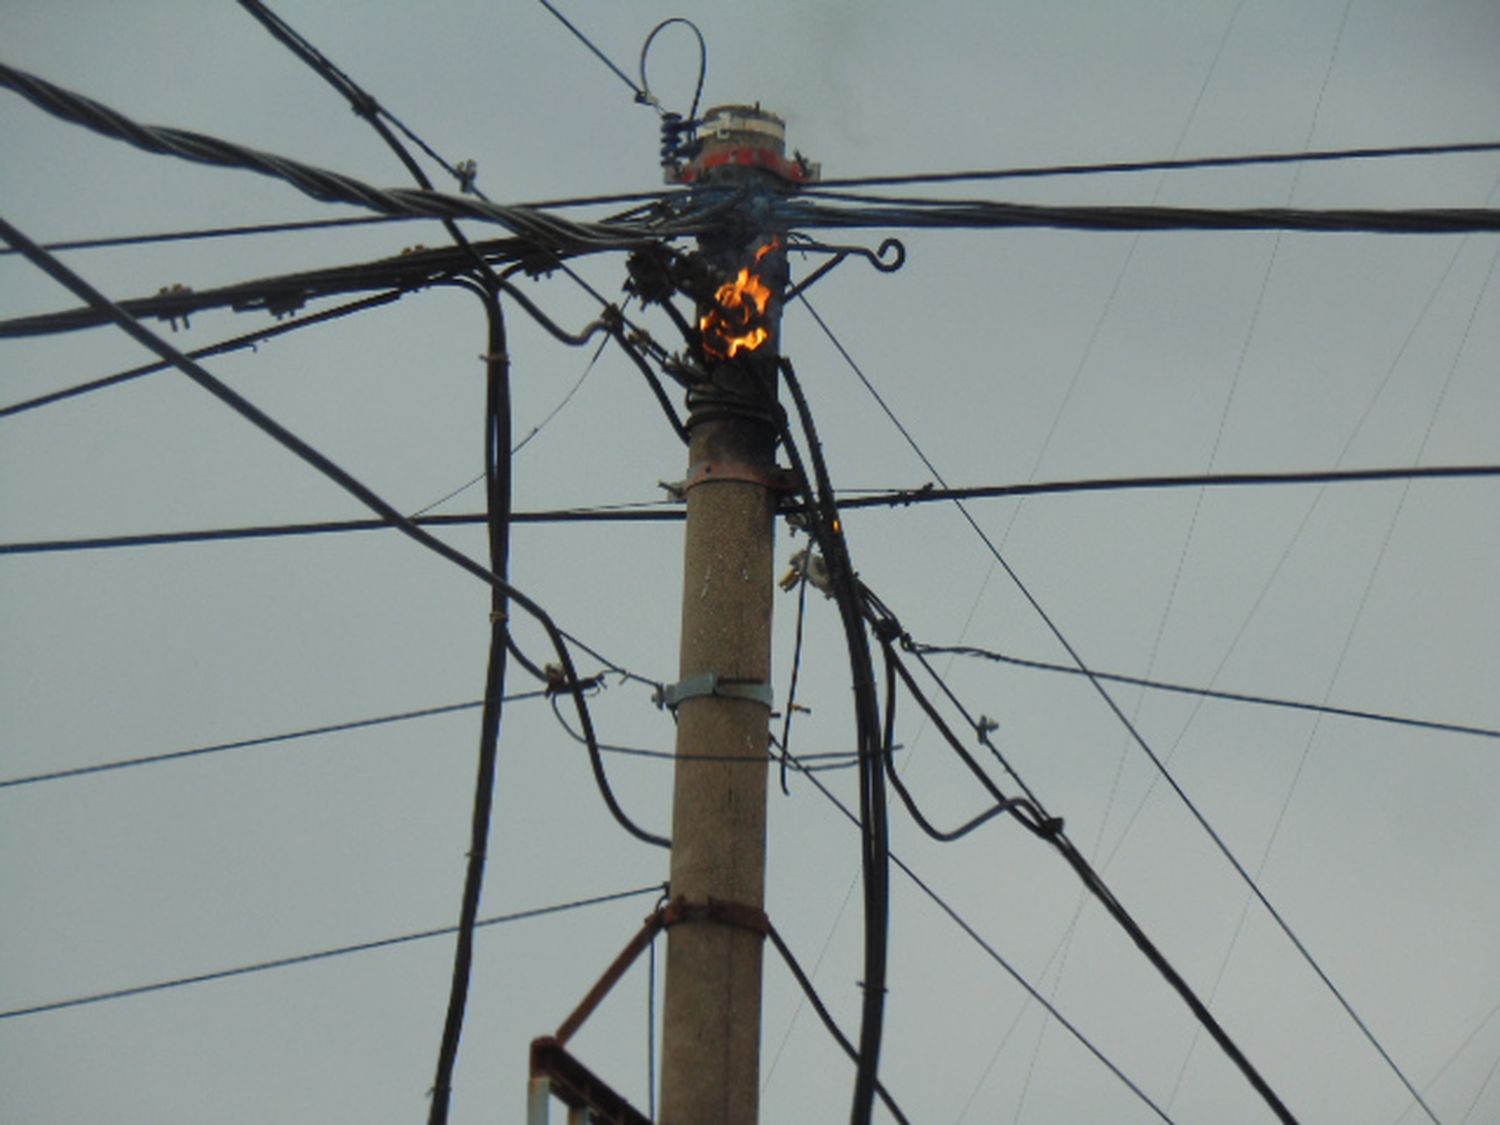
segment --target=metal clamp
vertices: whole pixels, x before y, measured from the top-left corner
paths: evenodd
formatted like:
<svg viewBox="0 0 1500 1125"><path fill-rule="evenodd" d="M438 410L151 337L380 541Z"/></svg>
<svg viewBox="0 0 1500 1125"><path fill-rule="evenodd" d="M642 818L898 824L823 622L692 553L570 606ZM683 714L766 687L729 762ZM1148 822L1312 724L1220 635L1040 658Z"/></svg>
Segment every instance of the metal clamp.
<svg viewBox="0 0 1500 1125"><path fill-rule="evenodd" d="M771 491L784 492L796 492L800 487L797 476L789 469L778 466L765 467L733 462L708 460L697 462L690 466L688 475L682 490L684 494L698 485L715 482L737 482L759 484Z"/></svg>
<svg viewBox="0 0 1500 1125"><path fill-rule="evenodd" d="M664 686L653 695L654 703L674 710L684 701L703 696L742 699L763 704L769 709L774 706L773 688L767 683L721 679L717 673L702 673L685 679L675 684Z"/></svg>

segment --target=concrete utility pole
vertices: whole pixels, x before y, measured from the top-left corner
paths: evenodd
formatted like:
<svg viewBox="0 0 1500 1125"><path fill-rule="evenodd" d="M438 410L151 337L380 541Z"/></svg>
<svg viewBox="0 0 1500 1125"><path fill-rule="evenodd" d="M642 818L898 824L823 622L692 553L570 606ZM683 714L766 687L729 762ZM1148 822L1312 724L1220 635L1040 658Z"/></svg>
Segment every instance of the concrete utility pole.
<svg viewBox="0 0 1500 1125"><path fill-rule="evenodd" d="M754 1125L758 1116L763 932L756 932L764 907L774 521L780 484L774 458L777 427L768 406L776 395L780 295L787 272L778 232L762 228L748 210L720 236L701 241L701 257L725 283L712 304L700 309L707 379L688 393L690 431L680 681L669 693L678 721L670 873L672 897L685 907L668 931L660 1111L661 1125ZM784 158L784 124L756 107L730 106L710 110L703 123L702 150L674 176L680 182L730 182L779 193L809 176L807 163Z"/></svg>

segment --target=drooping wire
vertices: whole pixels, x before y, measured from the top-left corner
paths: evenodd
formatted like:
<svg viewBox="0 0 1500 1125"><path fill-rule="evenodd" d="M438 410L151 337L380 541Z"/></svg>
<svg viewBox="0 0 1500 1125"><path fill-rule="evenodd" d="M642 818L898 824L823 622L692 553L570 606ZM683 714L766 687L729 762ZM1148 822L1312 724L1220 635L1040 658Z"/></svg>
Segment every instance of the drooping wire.
<svg viewBox="0 0 1500 1125"><path fill-rule="evenodd" d="M539 604L477 562L408 519L400 511L314 447L284 427L122 309L4 219L0 217L0 236L17 248L38 267L90 305L108 313L110 319L145 347L173 363L189 378L285 448L316 469L404 534L481 581L503 588L512 601L542 626L553 646L563 673L561 680L574 699L585 735L592 737L592 722L581 691L574 686L580 682L564 636L549 614ZM670 842L639 827L623 811L607 788L600 793L619 825L636 838L665 848Z"/></svg>
<svg viewBox="0 0 1500 1125"><path fill-rule="evenodd" d="M220 970L62 1000L36 1004L0 1012L0 1019L18 1018L110 1001L272 970L454 934L458 926L446 926L401 935L332 948ZM624 891L478 919L474 927L483 928L516 922L661 892L662 884L653 884Z"/></svg>
<svg viewBox="0 0 1500 1125"><path fill-rule="evenodd" d="M934 829L920 813L903 784L897 788L923 831L941 842L955 839L1002 812L1009 814L1040 840L1052 846L1179 997L1281 1122L1296 1122L1283 1101L1199 997L1104 882L1064 831L1063 820L1050 814L1040 800L999 754L988 736L988 727L970 713L926 660L922 662L959 713L1027 794L1025 798L1006 798L959 741L891 650L896 639L905 635L899 623L878 600L871 601L872 621L885 649L892 692L898 675L926 712L949 745L995 800L995 807L950 833ZM891 722L888 710L887 731Z"/></svg>
<svg viewBox="0 0 1500 1125"><path fill-rule="evenodd" d="M948 901L941 896L908 864L888 849L887 854L892 865L900 871L984 952L986 956L1001 968L1035 1000L1091 1054L1164 1122L1172 1121L1164 1110L1160 1107L1095 1044L986 940L979 933ZM859 816L851 810L816 776L807 775L810 783L858 830L865 832Z"/></svg>
<svg viewBox="0 0 1500 1125"><path fill-rule="evenodd" d="M1100 697L1133 742L1143 751L1161 778L1165 780L1226 861L1245 884L1305 961L1408 1091L1415 1092L1413 1085L1359 1014L1315 958L1185 790L1094 673L994 543L960 501L955 501L955 506L995 560ZM822 329L926 467L946 489L947 482L884 401L852 356L803 297L803 301Z"/></svg>
<svg viewBox="0 0 1500 1125"><path fill-rule="evenodd" d="M792 364L783 356L779 361L781 375L791 396L806 442L814 476L807 475L783 409L775 407L782 440L796 479L803 480L809 534L822 551L846 638L856 712L856 745L859 751L860 822L862 827L861 863L864 898L864 956L863 997L856 1077L851 1107L852 1125L867 1125L873 1112L883 1028L889 921L889 844L884 775L880 760L880 717L870 650L854 574L830 477L809 406Z"/></svg>
<svg viewBox="0 0 1500 1125"><path fill-rule="evenodd" d="M449 995L429 1109L429 1125L442 1125L447 1121L454 1069L465 1016L472 961L474 929L482 893L493 802L509 640L509 601L506 590L498 584L491 586L490 637L469 847ZM483 435L486 467L489 569L503 580L508 578L511 492L510 447L511 412L507 339L497 284L487 285L483 299L487 322L485 427Z"/></svg>

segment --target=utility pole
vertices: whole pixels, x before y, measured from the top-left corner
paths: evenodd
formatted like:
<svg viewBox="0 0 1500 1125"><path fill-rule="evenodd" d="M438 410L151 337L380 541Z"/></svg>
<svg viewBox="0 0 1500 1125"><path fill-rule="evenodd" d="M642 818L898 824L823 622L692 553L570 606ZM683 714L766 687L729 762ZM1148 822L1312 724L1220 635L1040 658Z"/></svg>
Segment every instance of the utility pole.
<svg viewBox="0 0 1500 1125"><path fill-rule="evenodd" d="M783 122L757 107L725 106L707 112L694 159L668 173L676 182L730 184L748 189L747 206L715 235L701 240L699 258L719 287L699 309L704 377L688 391L689 466L686 487L685 562L679 681L667 694L678 716L669 882L675 910L667 945L660 1115L662 1125L755 1125L758 1113L769 727L774 518L783 482L775 464L779 295L785 289L786 267L780 236L755 217L753 194L783 193L812 174L805 161L786 159Z"/></svg>

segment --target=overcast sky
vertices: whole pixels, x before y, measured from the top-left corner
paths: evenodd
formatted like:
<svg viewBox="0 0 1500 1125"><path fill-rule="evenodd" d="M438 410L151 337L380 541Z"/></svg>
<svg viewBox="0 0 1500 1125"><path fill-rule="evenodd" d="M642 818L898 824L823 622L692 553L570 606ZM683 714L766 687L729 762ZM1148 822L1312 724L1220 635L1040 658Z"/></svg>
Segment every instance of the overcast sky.
<svg viewBox="0 0 1500 1125"><path fill-rule="evenodd" d="M1495 462L1500 419L1500 237L1034 232L906 233L907 267L885 276L852 259L809 293L819 311L949 483ZM562 6L627 70L657 20L691 15L709 43L706 104L759 101L787 118L790 141L832 176L1493 139L1500 109L1500 8L1488 0L1216 0L1194 3L652 3ZM0 791L0 1008L5 1011L438 927L457 921L480 719L470 709L435 718ZM1480 480L978 501L971 510L1086 662L1113 673L1499 728L1500 532L1494 483ZM489 595L482 584L396 534L370 533L0 558L0 780L472 700L482 693ZM1109 691L1443 1122L1500 1120L1500 759L1494 739L1113 687ZM446 938L0 1022L0 1117L17 1122L415 1122L425 1117L453 946ZM937 660L965 705L998 721L997 742L1301 1120L1417 1122L1410 1096L1085 682L982 662ZM538 3L280 3L278 12L451 161L473 158L489 196L513 203L659 187L654 117ZM0 538L7 542L362 516L356 503L174 372L0 420ZM397 187L407 174L344 102L233 3L8 0L0 8L4 60L149 122L195 129ZM1176 1121L1262 1122L1267 1110L1102 910L1085 905L1066 865L1012 822L996 821L957 844L934 845L893 805L892 849ZM210 369L409 513L436 502L482 469L484 317L472 296L446 288L209 362ZM1133 1122L1156 1117L909 881L895 873L883 1080L914 1122ZM7 91L0 98L0 214L39 241L352 214L260 177L151 156L59 122ZM583 752L537 700L505 710L484 916L660 884L668 856L623 834L597 796ZM453 1105L455 1123L521 1119L528 1040L555 1028L652 908L652 895L481 931ZM679 617L680 527L644 524L517 527L512 577L574 634L644 677L673 679ZM1064 653L955 509L938 505L848 514L854 565L916 638L1054 661ZM911 188L906 193L1050 202L1329 207L1484 206L1498 197L1500 158L1493 155ZM517 509L656 500L685 459L634 367L610 349L566 406L514 459ZM767 908L845 1029L858 1028L861 935L857 833L803 778L771 804ZM118 299L368 260L447 239L433 223L69 253L67 262ZM916 487L929 475L804 309L789 309L784 327L840 488ZM843 1119L854 1073L768 952L763 1039L763 1121ZM144 351L110 328L0 343L0 404L144 363ZM854 736L843 642L832 604L810 598L795 750L847 750ZM574 1042L579 1057L647 1107L647 978L642 961ZM935 821L951 826L984 807L971 780L906 700L897 727L906 780ZM517 438L548 416L589 363L510 310ZM673 727L641 685L615 681L593 703L603 739L669 750ZM615 756L609 774L631 817L659 833L670 826L670 764ZM69 295L16 256L0 258L0 317L72 307ZM664 103L685 110L696 65L690 35L662 35L650 75ZM197 314L171 341L196 348L271 323L265 313ZM563 277L535 283L534 298L566 326L598 311ZM773 664L784 697L796 603L781 597ZM623 258L601 254L581 269L604 292L620 291ZM438 510L473 513L484 500L473 487ZM481 530L446 537L482 558ZM855 799L848 772L825 775L841 798Z"/></svg>

